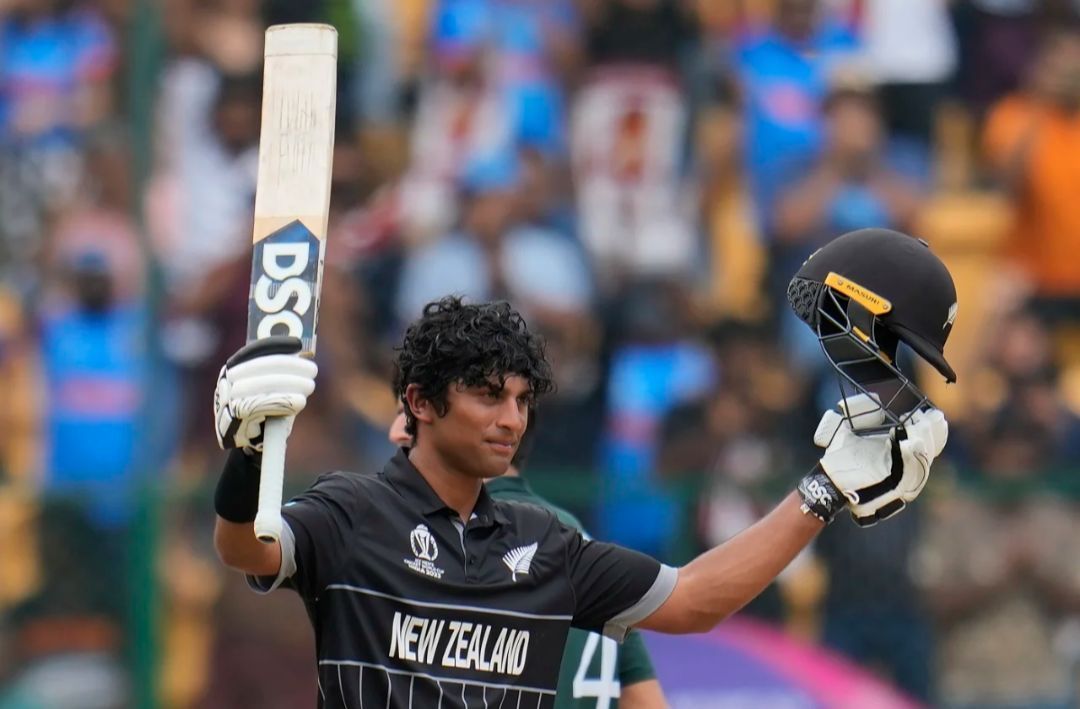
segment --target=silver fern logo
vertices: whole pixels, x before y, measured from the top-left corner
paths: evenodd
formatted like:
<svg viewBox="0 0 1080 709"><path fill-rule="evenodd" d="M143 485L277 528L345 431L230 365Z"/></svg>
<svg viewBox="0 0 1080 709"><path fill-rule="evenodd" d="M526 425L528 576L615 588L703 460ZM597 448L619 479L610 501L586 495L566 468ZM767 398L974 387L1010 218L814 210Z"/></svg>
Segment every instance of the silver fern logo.
<svg viewBox="0 0 1080 709"><path fill-rule="evenodd" d="M950 307L948 311L946 323L943 326L943 330L954 324L958 311L958 303L953 303Z"/></svg>
<svg viewBox="0 0 1080 709"><path fill-rule="evenodd" d="M531 545L519 547L511 550L503 556L503 562L511 572L513 581L516 582L518 574L528 575L531 563L539 544L534 542Z"/></svg>

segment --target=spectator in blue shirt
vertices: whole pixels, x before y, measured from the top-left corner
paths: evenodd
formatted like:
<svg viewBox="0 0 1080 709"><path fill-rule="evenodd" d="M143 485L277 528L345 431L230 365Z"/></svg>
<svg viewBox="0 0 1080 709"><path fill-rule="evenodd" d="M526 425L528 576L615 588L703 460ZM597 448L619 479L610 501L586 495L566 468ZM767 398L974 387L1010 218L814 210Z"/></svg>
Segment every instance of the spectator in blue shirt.
<svg viewBox="0 0 1080 709"><path fill-rule="evenodd" d="M84 9L61 9L68 4L50 0L20 0L6 16L0 17L0 134L4 143L55 140L77 140L82 130L103 119L109 109L108 86L116 61L114 41L109 29L95 13Z"/></svg>
<svg viewBox="0 0 1080 709"><path fill-rule="evenodd" d="M764 33L745 42L737 49L734 69L740 86L745 126L745 161L750 187L766 234L771 233L771 210L778 195L790 182L792 173L813 159L822 147L824 124L821 107L832 73L841 65L852 60L858 45L856 37L846 28L824 16L818 0L779 0L773 24Z"/></svg>

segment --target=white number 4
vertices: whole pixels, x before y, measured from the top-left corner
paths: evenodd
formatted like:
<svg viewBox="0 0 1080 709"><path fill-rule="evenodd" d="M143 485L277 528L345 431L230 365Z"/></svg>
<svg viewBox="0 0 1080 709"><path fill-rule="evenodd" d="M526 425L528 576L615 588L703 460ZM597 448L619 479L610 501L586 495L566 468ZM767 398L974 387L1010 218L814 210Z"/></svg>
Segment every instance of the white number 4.
<svg viewBox="0 0 1080 709"><path fill-rule="evenodd" d="M588 633L581 659L573 680L573 698L597 698L596 709L612 709L612 700L620 697L620 683L615 677L618 644L613 640L595 633ZM600 676L597 680L585 678L597 649L597 645L601 645Z"/></svg>

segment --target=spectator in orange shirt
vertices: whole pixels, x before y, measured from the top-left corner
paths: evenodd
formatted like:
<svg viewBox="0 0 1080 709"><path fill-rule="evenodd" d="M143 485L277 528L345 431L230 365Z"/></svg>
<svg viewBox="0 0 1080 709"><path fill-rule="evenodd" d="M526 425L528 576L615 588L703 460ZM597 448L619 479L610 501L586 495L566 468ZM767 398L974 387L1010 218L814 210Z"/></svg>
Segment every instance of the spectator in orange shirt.
<svg viewBox="0 0 1080 709"><path fill-rule="evenodd" d="M990 163L1012 194L1017 211L1014 234L1009 243L1009 254L1029 281L1034 293L1049 314L1077 313L1075 306L1080 300L1080 204L1075 187L1080 183L1080 28L1074 25L1057 31L1045 40L1025 90L1004 98L995 105L988 119L984 141Z"/></svg>

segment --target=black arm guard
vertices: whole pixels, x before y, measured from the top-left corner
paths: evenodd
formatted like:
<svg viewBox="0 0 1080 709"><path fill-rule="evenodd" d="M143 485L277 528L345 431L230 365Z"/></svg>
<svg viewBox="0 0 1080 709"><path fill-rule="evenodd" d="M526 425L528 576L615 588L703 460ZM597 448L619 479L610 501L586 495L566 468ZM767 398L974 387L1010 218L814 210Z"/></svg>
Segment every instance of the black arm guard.
<svg viewBox="0 0 1080 709"><path fill-rule="evenodd" d="M214 502L215 510L218 516L230 522L239 523L253 522L257 516L261 466L261 453L249 455L237 448L230 451L215 491Z"/></svg>

